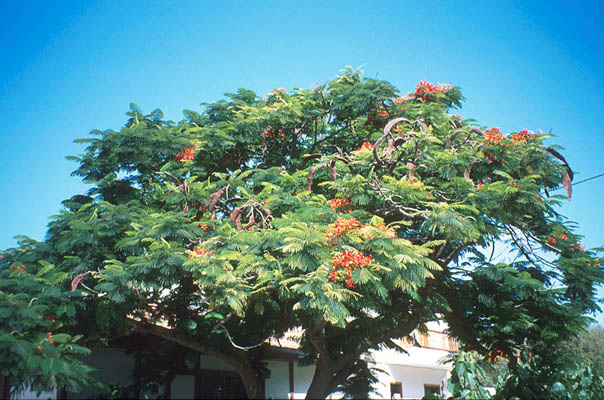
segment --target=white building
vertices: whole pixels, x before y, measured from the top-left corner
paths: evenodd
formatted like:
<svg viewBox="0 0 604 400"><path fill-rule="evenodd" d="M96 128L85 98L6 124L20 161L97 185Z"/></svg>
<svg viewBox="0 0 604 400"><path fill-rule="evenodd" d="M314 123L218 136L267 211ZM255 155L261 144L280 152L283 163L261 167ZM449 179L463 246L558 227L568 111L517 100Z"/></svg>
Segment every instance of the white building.
<svg viewBox="0 0 604 400"><path fill-rule="evenodd" d="M384 349L370 353L367 358L372 360L371 365L383 371L379 373L379 382L375 387L378 398L420 399L429 391L446 395L446 382L451 366L442 362L452 352L457 351L457 343L446 335L444 324L429 323L426 333L414 332L413 337L394 341L408 354L391 349ZM204 398L241 398L245 396L245 391L238 375L229 364L211 357L192 352L187 364L177 371L170 384L161 388L160 393L167 398L187 399ZM303 399L312 379L314 366L298 366L296 360L299 354L295 349L296 343L287 338L281 338L278 342L274 339L269 341L272 351L267 352L266 360L270 371L270 376L265 382L266 397L276 399ZM88 363L98 369L99 376L106 384L132 385L131 376L136 363L135 356L126 352L118 346L108 348L94 349ZM89 398L95 395L94 390L85 390L79 393L67 393L57 390L36 396L33 392L24 393L18 398L55 398ZM338 398L342 395L334 394L330 398Z"/></svg>

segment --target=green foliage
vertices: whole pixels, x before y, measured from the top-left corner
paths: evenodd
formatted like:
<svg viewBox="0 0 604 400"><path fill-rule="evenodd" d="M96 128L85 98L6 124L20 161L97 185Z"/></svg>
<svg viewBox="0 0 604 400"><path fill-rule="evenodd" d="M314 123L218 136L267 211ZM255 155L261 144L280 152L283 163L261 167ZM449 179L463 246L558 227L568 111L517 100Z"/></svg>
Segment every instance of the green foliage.
<svg viewBox="0 0 604 400"><path fill-rule="evenodd" d="M357 361L363 353L383 345L392 346L391 338L405 335L430 320L445 319L454 337L483 356L496 349L512 355L526 350L539 357L553 343L574 337L589 320L585 314L599 310L594 291L604 276L594 250L581 249L580 237L556 210L560 200L544 193L561 184L566 167L544 144L549 135L520 132L505 136L492 129L484 132L471 120L451 114L463 99L459 88L421 83L414 92L401 97L391 83L363 77L359 70L347 69L330 82L308 90L273 90L263 99L243 88L216 103L204 104L202 112L185 111L182 122L165 121L159 109L146 115L133 103L122 130L93 131L84 154L72 158L80 164L74 173L92 186L89 191L64 201L65 208L52 219L46 241L34 249L21 245L18 257L2 263L2 288L7 304L20 304L19 328L32 344L40 327L28 321L32 298L53 300L57 316L75 324L91 343L151 325L169 326L172 337L200 343L228 358L294 328L302 328L301 345L308 363L317 361L317 368L334 377L332 382L312 385L308 396L325 397L350 376L368 376ZM512 261L495 261L485 253L506 240ZM460 371L458 392L466 397L479 388ZM30 264L48 268L42 285L29 276ZM28 354L15 335L10 357L15 360ZM19 273L28 274L19 284L31 284L27 292L12 285ZM9 266L15 261L28 264L28 272L16 272ZM79 276L71 293L67 282ZM249 365L258 365L251 351Z"/></svg>
<svg viewBox="0 0 604 400"><path fill-rule="evenodd" d="M513 362L507 376L500 378L500 386L497 391L497 398L505 399L509 398L536 399L546 398L559 399L601 399L604 394L604 376L595 369L589 361L577 354L568 351L564 348L554 348L545 356L538 355L534 356L525 353L521 353L518 362Z"/></svg>
<svg viewBox="0 0 604 400"><path fill-rule="evenodd" d="M64 289L68 279L67 273L59 271L54 265L42 260L36 264L28 262L32 253L41 253L40 244L23 238L21 250L2 252L0 274L0 367L1 375L10 376L13 384L12 395L16 394L28 387L39 392L56 387L62 387L75 391L83 385L93 385L97 383L89 376L93 370L78 358L90 354L90 350L78 344L83 336L70 334L70 326L74 324L79 301Z"/></svg>
<svg viewBox="0 0 604 400"><path fill-rule="evenodd" d="M469 352L459 351L453 367L450 380L448 384L448 389L454 399L478 400L491 398L490 394L486 391L481 382L484 378L485 373L475 352Z"/></svg>

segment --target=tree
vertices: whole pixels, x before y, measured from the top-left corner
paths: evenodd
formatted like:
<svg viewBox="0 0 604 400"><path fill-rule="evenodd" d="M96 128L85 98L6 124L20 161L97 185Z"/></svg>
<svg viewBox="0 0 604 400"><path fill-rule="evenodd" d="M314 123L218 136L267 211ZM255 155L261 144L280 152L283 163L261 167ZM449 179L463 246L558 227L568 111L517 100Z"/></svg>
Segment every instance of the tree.
<svg viewBox="0 0 604 400"><path fill-rule="evenodd" d="M348 69L328 83L308 90L273 90L263 100L247 89L226 95L227 99L204 105L203 113L184 111L185 119L177 123L165 121L159 109L145 115L133 104L126 124L120 131L93 131L84 155L72 158L80 164L75 173L92 186L88 193L64 201L65 208L52 222L39 259L70 275L80 306L78 317L94 326L91 337L103 337L128 323L129 330L152 334L225 360L241 375L249 397L263 397L262 347L266 339L300 327L305 361L317 367L306 397L319 398L351 386L348 378L369 382L370 368L360 355L379 346L396 347L391 338L404 337L431 320L445 320L464 348L485 355L494 351L515 355L525 352L545 356L551 343L573 337L589 320L586 314L598 310L594 287L604 279L594 251L583 249L572 226L555 210L563 196L548 196L548 190L564 184L570 197L571 169L557 150L543 143L551 136L526 130L505 135L496 128L479 128L474 121L449 113L462 105L460 88L423 82L404 97L388 82L363 77L359 71ZM494 247L508 241L511 259L493 261ZM511 355L510 368L514 372L517 364Z"/></svg>
<svg viewBox="0 0 604 400"><path fill-rule="evenodd" d="M83 385L95 385L94 380L88 375L94 370L77 358L78 355L86 355L91 352L77 343L82 335L71 335L61 331L75 323L76 311L79 301L68 292L64 284L71 280L65 271L57 271L55 267L40 257L40 250L35 243L22 237L21 248L0 254L0 260L3 264L0 273L0 378L13 387L12 394L4 391L1 396L16 394L28 387L40 391L51 388L63 388L76 391Z"/></svg>

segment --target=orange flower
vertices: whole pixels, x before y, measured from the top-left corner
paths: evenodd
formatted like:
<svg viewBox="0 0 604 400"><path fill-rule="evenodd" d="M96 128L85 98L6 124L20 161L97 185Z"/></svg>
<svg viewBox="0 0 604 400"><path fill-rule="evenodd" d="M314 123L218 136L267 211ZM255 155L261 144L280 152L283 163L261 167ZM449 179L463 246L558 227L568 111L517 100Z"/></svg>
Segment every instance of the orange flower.
<svg viewBox="0 0 604 400"><path fill-rule="evenodd" d="M335 198L329 201L330 208L331 207L334 211L338 211L338 209L343 208L349 208L346 206L352 206L352 204L350 200L346 198ZM341 211L344 212L348 212L351 210L347 210L345 211Z"/></svg>
<svg viewBox="0 0 604 400"><path fill-rule="evenodd" d="M512 134L511 140L514 142L528 143L529 138L534 136L534 132L525 129L513 135Z"/></svg>
<svg viewBox="0 0 604 400"><path fill-rule="evenodd" d="M485 136L485 143L488 144L496 144L504 140L504 137L502 132L497 127L493 127L493 128L485 130L484 134Z"/></svg>
<svg viewBox="0 0 604 400"><path fill-rule="evenodd" d="M420 81L420 83L416 86L416 90L411 96L417 99L421 99L424 101L438 101L440 96L450 90L451 86L447 84L435 85L431 83L424 81Z"/></svg>
<svg viewBox="0 0 604 400"><path fill-rule="evenodd" d="M338 217L335 223L329 225L329 229L323 234L329 242L333 242L333 239L348 233L349 231L359 229L360 225L358 221L354 218L348 219L342 217Z"/></svg>
<svg viewBox="0 0 604 400"><path fill-rule="evenodd" d="M355 151L360 151L366 149L371 150L374 148L374 144L370 143L372 142L364 141L361 146L356 149Z"/></svg>
<svg viewBox="0 0 604 400"><path fill-rule="evenodd" d="M336 254L332 259L332 269L328 276L330 281L337 282L344 281L345 286L348 288L356 288L357 286L355 281L351 277L355 268L363 268L372 262L372 256L365 256L363 253L350 251L343 251Z"/></svg>
<svg viewBox="0 0 604 400"><path fill-rule="evenodd" d="M194 160L195 156L195 147L190 147L183 150L178 154L175 156L175 160L178 161Z"/></svg>

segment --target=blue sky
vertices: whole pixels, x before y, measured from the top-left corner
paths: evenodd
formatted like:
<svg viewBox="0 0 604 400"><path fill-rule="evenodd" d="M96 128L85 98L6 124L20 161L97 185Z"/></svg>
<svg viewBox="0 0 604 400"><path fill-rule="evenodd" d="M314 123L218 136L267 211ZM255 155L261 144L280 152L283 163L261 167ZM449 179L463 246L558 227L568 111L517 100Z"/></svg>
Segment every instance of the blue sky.
<svg viewBox="0 0 604 400"><path fill-rule="evenodd" d="M604 29L599 21L604 14L604 2L582 1L580 7L565 1L452 2L356 1L231 1L119 1L96 2L75 1L1 2L0 51L3 61L0 65L0 154L3 164L0 170L0 249L16 245L13 236L23 234L42 240L51 214L59 212L60 201L87 188L69 173L77 167L64 156L82 153L84 146L72 143L94 129L120 129L130 102L136 102L145 112L160 107L169 119L180 120L184 109L200 110L199 103L220 99L223 94L244 86L262 95L274 88L306 88L333 78L344 65L363 66L366 76L389 80L405 94L420 80L460 85L467 100L460 114L507 132L525 129L551 131L558 135L554 142L566 148L563 152L581 180L604 172L604 130L601 123L604 110ZM562 207L563 213L579 224L587 248L604 245L604 177L575 186L573 199Z"/></svg>

